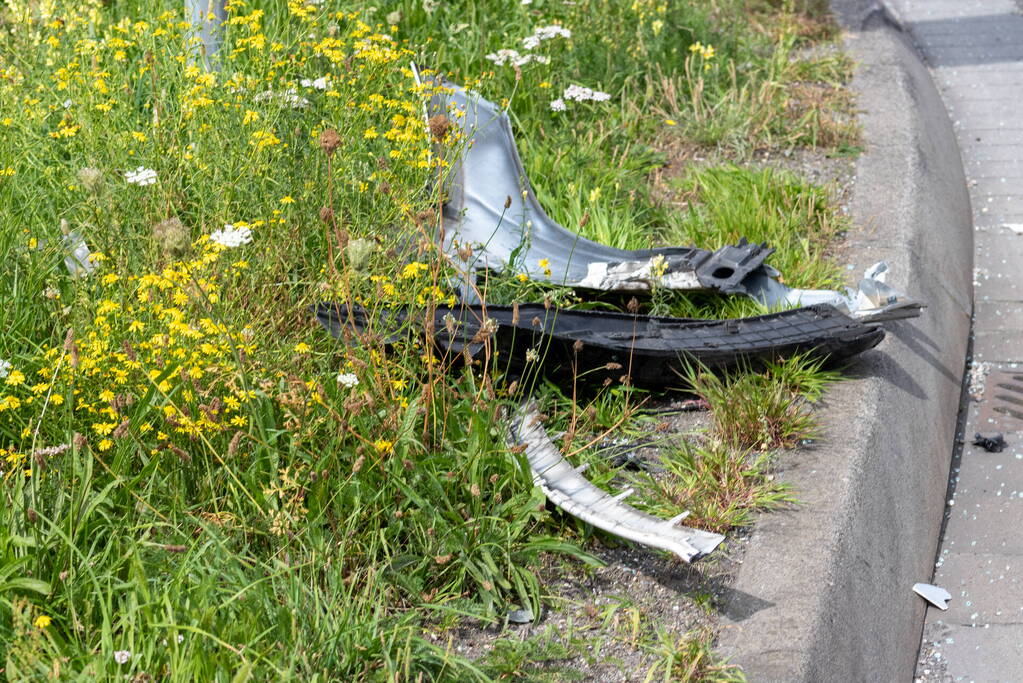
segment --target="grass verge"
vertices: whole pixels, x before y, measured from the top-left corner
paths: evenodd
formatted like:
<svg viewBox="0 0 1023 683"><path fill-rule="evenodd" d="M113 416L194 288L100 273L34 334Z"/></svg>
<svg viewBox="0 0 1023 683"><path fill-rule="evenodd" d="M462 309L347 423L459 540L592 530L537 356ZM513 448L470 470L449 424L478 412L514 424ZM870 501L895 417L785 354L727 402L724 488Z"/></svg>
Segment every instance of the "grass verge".
<svg viewBox="0 0 1023 683"><path fill-rule="evenodd" d="M852 145L850 131L825 125L831 100L786 94L839 87L848 70L840 58L814 56L800 7L757 4L748 29L740 2L535 3L383 2L231 1L219 71L206 71L178 2L124 3L7 0L0 12L0 459L0 659L9 679L68 678L266 679L484 680L526 670L540 658L504 642L484 661L469 660L438 636L463 619L494 622L511 606L540 607L545 592L537 569L550 553L595 562L546 510L522 459L505 445L501 409L518 397L489 363L466 371L415 342L387 346L372 333L354 344L333 341L313 326L307 307L323 299L425 309L453 298L432 242L442 198L426 189L445 171L420 123L424 97L406 68L411 59L435 65L510 107L529 172L556 219L621 247L683 237L709 247L740 233L777 240L778 257L799 284L829 286L835 276L823 257L837 230L819 190L780 175L727 168L694 170L682 186L700 201L682 217L652 198L648 174L664 160L655 143L666 135L716 148L740 161L761 145ZM576 433L627 426L641 397L627 386L612 386L585 404L542 391ZM681 642L666 635L660 676L707 672L707 634ZM655 297L648 307L713 315L742 314L750 302ZM687 506L718 494L728 458L704 472L702 459L677 475L695 480ZM535 300L549 293L512 281L500 296ZM605 90L608 102L566 98L572 85ZM497 64L502 48L534 55L528 64ZM71 253L84 243L92 255L76 265ZM719 513L720 528L745 518ZM552 24L572 31L540 38Z"/></svg>

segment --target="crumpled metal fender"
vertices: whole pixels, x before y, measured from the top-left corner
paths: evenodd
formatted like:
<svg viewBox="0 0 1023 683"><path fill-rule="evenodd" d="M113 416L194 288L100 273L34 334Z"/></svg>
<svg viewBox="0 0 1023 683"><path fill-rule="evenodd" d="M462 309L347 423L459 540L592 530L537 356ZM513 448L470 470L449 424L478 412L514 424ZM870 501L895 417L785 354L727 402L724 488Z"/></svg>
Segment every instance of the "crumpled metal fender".
<svg viewBox="0 0 1023 683"><path fill-rule="evenodd" d="M724 539L723 535L678 525L688 512L669 520L664 520L642 512L621 501L633 492L627 489L616 495L609 494L587 480L565 459L546 433L534 401L521 406L511 420L508 437L510 446L524 446L535 484L540 487L549 500L559 508L593 526L630 541L671 552L687 563L711 553Z"/></svg>
<svg viewBox="0 0 1023 683"><path fill-rule="evenodd" d="M790 288L777 280L779 273L764 262L773 251L767 244L749 244L745 239L712 252L695 247L670 247L640 250L621 250L591 241L567 229L548 216L534 194L516 146L509 117L498 106L475 93L433 75L429 82L439 84L444 92L432 96L426 111L427 118L443 113L459 127L465 139L451 163L439 238L452 263L463 270L462 295L466 303L479 303L474 291L474 271L484 269L524 273L531 279L559 285L605 291L648 292L656 287L677 290L706 290L746 295L771 308L828 304L858 319L881 320L919 316L921 305L884 283L883 273L889 268L883 261L867 269L857 291L805 290ZM460 246L472 245L472 258L465 264L458 255ZM412 65L417 82L424 83L416 65ZM545 258L545 269L538 265Z"/></svg>
<svg viewBox="0 0 1023 683"><path fill-rule="evenodd" d="M444 250L455 257L459 247L467 244L477 248L469 268L522 272L532 278L553 284L609 291L649 292L654 286L676 289L742 292L740 284L747 275L757 269L774 250L763 244L751 244L744 240L712 252L694 247L675 247L640 250L617 249L587 239L563 227L547 215L534 194L515 145L509 117L493 103L448 81L441 81L445 92L430 99L427 116L443 114L457 124L467 139L460 153L451 163L443 215ZM542 258L548 261L546 270L537 265Z"/></svg>

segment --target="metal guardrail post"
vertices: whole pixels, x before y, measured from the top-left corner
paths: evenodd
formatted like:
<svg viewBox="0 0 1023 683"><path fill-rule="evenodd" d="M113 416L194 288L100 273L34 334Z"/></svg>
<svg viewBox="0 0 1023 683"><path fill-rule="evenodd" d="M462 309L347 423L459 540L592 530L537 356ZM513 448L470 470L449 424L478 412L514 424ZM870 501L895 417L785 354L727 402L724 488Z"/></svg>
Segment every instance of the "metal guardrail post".
<svg viewBox="0 0 1023 683"><path fill-rule="evenodd" d="M207 69L217 70L214 59L221 47L223 39L223 32L222 25L227 18L226 5L226 0L185 0L185 5L192 26L198 28L197 34L201 40L201 46L195 47L195 54L201 57Z"/></svg>

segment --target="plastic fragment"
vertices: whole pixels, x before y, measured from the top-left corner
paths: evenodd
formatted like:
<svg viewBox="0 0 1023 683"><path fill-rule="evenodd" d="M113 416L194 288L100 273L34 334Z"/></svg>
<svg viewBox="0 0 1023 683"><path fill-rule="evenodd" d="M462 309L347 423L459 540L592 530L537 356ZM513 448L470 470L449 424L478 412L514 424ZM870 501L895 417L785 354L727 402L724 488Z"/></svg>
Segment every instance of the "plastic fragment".
<svg viewBox="0 0 1023 683"><path fill-rule="evenodd" d="M91 253L83 237L77 231L71 231L63 237L63 247L67 255L64 259L65 266L73 277L84 277L90 275L95 269L95 264L90 260Z"/></svg>
<svg viewBox="0 0 1023 683"><path fill-rule="evenodd" d="M913 586L914 592L934 606L942 610L948 610L948 603L951 599L951 594L946 590L940 587L930 584L924 583L918 583Z"/></svg>
<svg viewBox="0 0 1023 683"><path fill-rule="evenodd" d="M1008 444L1001 433L996 433L992 436L984 436L980 433L976 433L972 444L981 447L987 452L996 453L1002 452Z"/></svg>
<svg viewBox="0 0 1023 683"><path fill-rule="evenodd" d="M532 611L527 609L517 609L508 611L507 616L509 623L521 624L530 623L535 619Z"/></svg>

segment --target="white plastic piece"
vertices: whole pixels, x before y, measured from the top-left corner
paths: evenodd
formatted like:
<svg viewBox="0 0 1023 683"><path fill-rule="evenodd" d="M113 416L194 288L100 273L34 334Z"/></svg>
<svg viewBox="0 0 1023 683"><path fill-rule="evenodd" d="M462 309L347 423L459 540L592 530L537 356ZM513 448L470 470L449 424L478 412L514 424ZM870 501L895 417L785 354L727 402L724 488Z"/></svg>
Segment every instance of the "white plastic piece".
<svg viewBox="0 0 1023 683"><path fill-rule="evenodd" d="M72 231L64 236L63 246L68 255L64 259L65 266L73 277L84 277L90 274L96 269L90 257L91 253L84 239L79 233Z"/></svg>
<svg viewBox="0 0 1023 683"><path fill-rule="evenodd" d="M940 587L930 584L924 583L918 583L913 586L913 591L930 603L941 610L948 610L948 603L951 599L951 594L946 590Z"/></svg>

